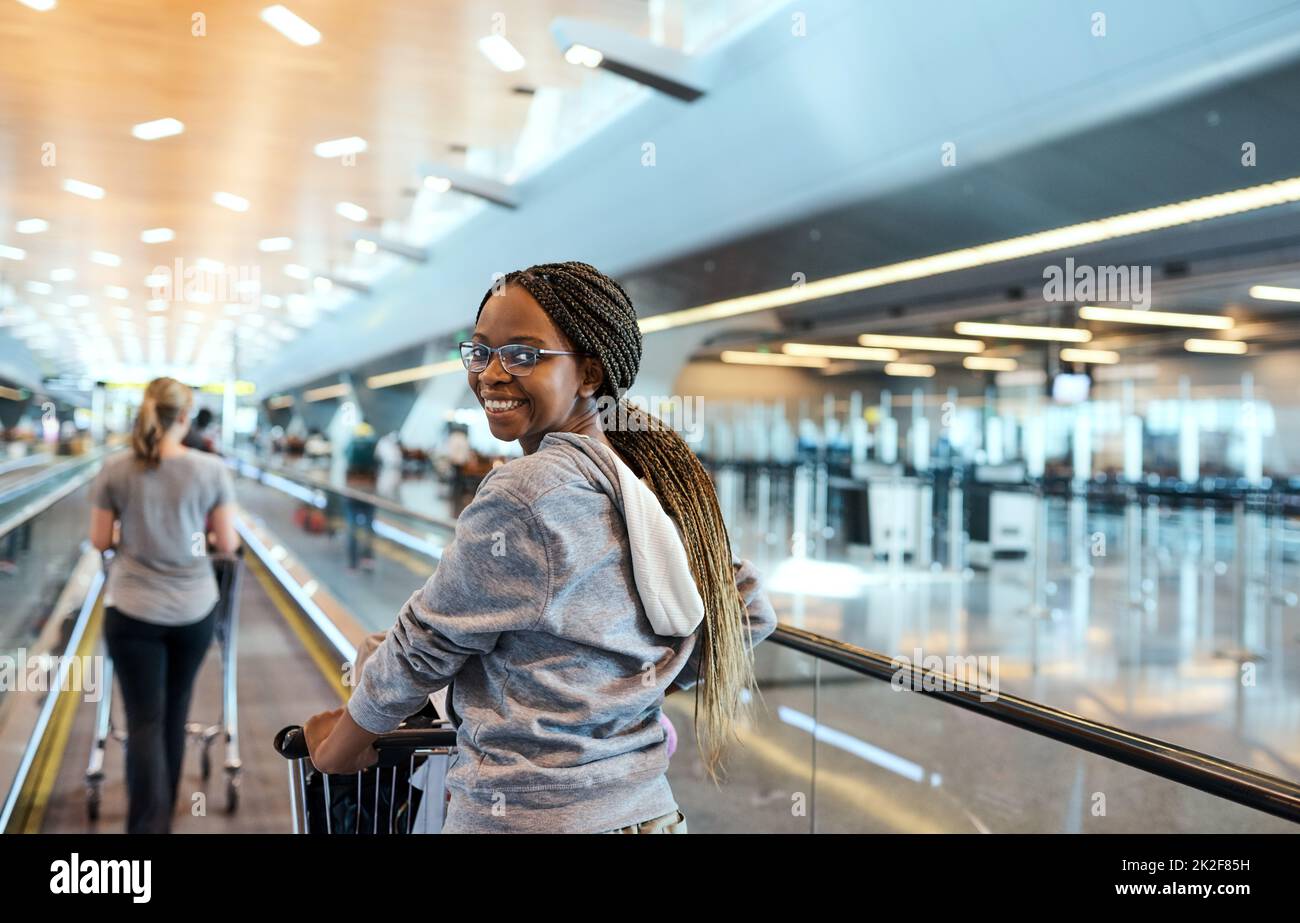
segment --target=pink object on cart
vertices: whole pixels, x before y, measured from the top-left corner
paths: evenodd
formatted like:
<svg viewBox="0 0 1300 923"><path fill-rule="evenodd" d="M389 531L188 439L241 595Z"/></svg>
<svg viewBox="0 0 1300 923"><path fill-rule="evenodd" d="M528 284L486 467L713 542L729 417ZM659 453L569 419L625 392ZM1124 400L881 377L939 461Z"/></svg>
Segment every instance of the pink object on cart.
<svg viewBox="0 0 1300 923"><path fill-rule="evenodd" d="M659 717L659 721L665 732L669 758L673 755L677 747L677 734L674 726L668 717L661 711Z"/></svg>

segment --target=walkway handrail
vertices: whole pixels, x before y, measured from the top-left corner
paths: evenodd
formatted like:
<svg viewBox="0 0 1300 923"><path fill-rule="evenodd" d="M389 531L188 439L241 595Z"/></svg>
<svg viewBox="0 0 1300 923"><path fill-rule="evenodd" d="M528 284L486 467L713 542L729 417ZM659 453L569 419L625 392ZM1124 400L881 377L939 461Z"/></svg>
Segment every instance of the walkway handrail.
<svg viewBox="0 0 1300 923"><path fill-rule="evenodd" d="M933 697L1033 733L1050 738L1231 801L1295 822L1300 824L1300 784L1151 737L1131 732L919 666L909 661L872 651L789 626L779 625L767 640L885 682L901 681L902 689Z"/></svg>

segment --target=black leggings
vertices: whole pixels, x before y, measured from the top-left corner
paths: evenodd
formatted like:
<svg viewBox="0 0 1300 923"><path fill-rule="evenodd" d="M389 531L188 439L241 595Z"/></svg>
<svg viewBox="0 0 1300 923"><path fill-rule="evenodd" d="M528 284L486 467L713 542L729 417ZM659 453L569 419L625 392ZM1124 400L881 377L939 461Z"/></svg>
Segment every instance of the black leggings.
<svg viewBox="0 0 1300 923"><path fill-rule="evenodd" d="M185 728L194 682L213 638L216 621L216 608L198 623L169 627L137 619L110 606L106 610L104 635L124 702L127 720L126 769L128 796L128 813L126 829L128 833L169 833L180 777L185 744Z"/></svg>

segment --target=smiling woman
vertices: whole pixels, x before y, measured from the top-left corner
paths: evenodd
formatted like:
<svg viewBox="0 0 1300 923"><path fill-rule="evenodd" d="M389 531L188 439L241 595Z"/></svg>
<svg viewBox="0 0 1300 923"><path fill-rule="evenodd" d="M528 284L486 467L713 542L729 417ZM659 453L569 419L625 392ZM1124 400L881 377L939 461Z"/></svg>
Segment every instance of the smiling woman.
<svg viewBox="0 0 1300 923"><path fill-rule="evenodd" d="M586 263L543 264L508 275L482 299L473 338L460 347L471 385L498 440L518 441L526 455L491 471L458 522L456 536L430 580L408 603L368 664L346 710L316 716L304 727L313 762L321 770L352 771L374 757L369 745L454 679L454 712L462 717L457 759L448 772L449 803L445 830L459 832L684 832L685 824L665 775L671 746L661 720L663 695L699 684L696 723L706 770L715 777L753 687L752 647L775 629L775 616L751 565L733 558L711 479L681 438L659 419L627 404L622 415L601 414L605 399L622 396L638 372L642 344L634 309L622 286ZM611 430L609 423L630 417L636 425ZM512 809L498 811L503 796Z"/></svg>

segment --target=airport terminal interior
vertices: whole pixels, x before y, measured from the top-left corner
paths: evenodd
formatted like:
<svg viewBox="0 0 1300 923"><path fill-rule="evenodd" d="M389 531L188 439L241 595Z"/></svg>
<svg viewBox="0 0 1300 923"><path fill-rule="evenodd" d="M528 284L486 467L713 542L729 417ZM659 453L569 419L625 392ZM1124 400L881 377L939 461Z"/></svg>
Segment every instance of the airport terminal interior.
<svg viewBox="0 0 1300 923"><path fill-rule="evenodd" d="M1300 5L1296 0L916 0L288 0L225 0L198 11L172 0L0 0L0 831L122 833L128 820L126 707L105 642L108 578L130 560L89 540L99 474L134 453L149 382L174 377L192 394L186 446L218 459L233 487L239 552L210 551L220 621L194 684L172 830L179 833L436 832L457 731L445 708L417 728L393 765L338 780L288 750L280 731L347 702L358 653L436 573L481 482L526 457L484 407L471 366L479 311L519 269L576 260L611 277L636 309L643 354L625 399L662 419L699 459L712 484L732 555L756 568L779 624L753 651L754 680L718 783L696 733L697 687L662 699L670 788L691 833L1289 833L1300 823ZM493 350L487 368L511 380L506 353Z"/></svg>

